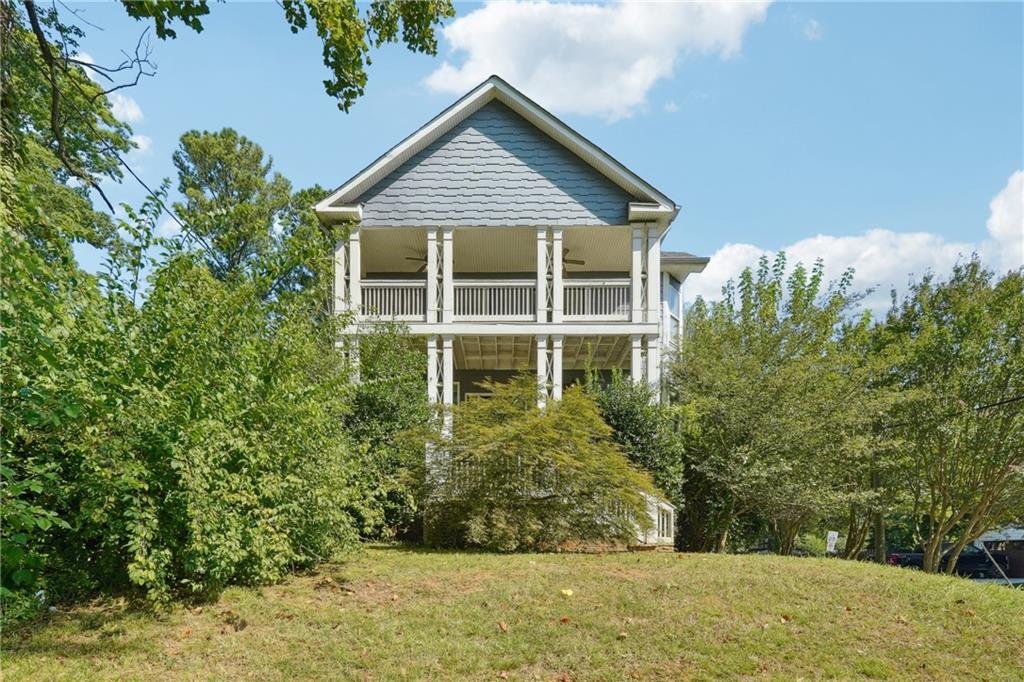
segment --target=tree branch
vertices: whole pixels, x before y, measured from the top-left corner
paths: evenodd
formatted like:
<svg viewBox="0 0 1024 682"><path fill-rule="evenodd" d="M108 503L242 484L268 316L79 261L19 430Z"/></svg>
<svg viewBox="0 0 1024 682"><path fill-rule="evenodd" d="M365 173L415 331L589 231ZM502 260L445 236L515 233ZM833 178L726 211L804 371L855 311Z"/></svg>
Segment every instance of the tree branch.
<svg viewBox="0 0 1024 682"><path fill-rule="evenodd" d="M74 175L90 185L100 196L113 214L114 207L98 183L91 175L80 169L70 160L67 151L60 119L60 91L57 81L57 65L48 40L39 21L34 2L30 0L25 0L24 4L31 27L37 41L42 58L47 67L51 89L50 106L50 127L56 143L56 154L67 170Z"/></svg>

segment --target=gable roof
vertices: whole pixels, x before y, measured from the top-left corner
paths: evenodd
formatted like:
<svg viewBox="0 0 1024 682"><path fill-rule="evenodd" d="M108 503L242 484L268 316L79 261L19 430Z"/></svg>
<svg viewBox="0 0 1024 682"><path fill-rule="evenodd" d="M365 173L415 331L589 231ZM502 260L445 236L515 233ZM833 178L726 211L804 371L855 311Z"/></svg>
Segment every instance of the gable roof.
<svg viewBox="0 0 1024 682"><path fill-rule="evenodd" d="M490 102L496 99L570 151L637 200L629 204L629 219L661 221L667 226L678 212L678 206L666 196L598 147L497 76L491 76L427 123L369 165L316 205L316 212L324 218L359 220L362 216L362 208L355 201L408 160Z"/></svg>

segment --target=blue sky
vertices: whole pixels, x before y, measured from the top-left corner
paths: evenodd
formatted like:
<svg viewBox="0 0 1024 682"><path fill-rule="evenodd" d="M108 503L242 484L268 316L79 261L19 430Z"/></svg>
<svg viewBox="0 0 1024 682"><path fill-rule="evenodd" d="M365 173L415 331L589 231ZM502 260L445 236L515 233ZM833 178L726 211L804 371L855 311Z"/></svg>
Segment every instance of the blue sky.
<svg viewBox="0 0 1024 682"><path fill-rule="evenodd" d="M824 256L830 275L855 265L861 287L899 285L929 267L942 270L976 249L995 267L1016 267L1024 260L1021 196L1024 183L1024 4L913 4L635 5L458 4L458 17L445 28L437 58L388 47L375 55L365 96L345 115L323 91L319 40L312 31L291 35L276 3L212 5L201 35L179 27L177 40L151 42L158 75L127 91L116 107L144 143L132 156L133 165L151 185L174 175L171 156L184 130L232 127L261 144L295 186L337 186L490 73L497 72L674 199L683 208L666 246L714 257L707 273L690 281L688 294L713 295L724 280L765 251L786 248L801 260ZM144 25L127 17L120 5L73 5L102 30L90 28L80 48L99 63L109 63L134 43ZM110 192L117 200L138 203L143 191L128 181ZM95 268L96 255L80 249L82 263Z"/></svg>

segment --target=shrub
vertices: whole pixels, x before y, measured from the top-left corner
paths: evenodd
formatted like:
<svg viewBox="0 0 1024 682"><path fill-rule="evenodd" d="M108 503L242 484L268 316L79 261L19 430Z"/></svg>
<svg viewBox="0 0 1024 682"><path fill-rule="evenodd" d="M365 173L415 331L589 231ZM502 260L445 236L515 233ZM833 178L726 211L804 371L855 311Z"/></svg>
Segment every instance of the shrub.
<svg viewBox="0 0 1024 682"><path fill-rule="evenodd" d="M645 494L656 494L649 477L632 466L613 439L612 431L602 420L595 401L580 386L568 389L561 400L538 410L536 378L525 375L506 384L488 383L491 399L466 401L454 408L452 438L427 444L432 456L426 479L425 535L428 544L479 547L497 551L556 550L574 543L627 543L635 539L638 526L648 529Z"/></svg>

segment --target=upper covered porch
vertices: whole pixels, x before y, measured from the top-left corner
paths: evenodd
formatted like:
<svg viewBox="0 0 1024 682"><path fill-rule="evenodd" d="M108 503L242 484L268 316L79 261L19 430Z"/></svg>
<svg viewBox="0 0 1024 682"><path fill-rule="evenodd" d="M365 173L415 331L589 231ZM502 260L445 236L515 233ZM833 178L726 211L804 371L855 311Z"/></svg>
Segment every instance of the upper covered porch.
<svg viewBox="0 0 1024 682"><path fill-rule="evenodd" d="M632 264L633 228L626 226L549 228L511 227L405 228L364 228L359 239L359 272L348 272L347 285L358 282L361 315L366 319L393 319L408 322L422 322L443 321L447 312L452 322L504 321L508 322L555 321L629 321L633 319L633 281ZM444 307L446 288L450 288L450 311ZM646 248L646 235L640 234L641 248ZM446 250L450 251L450 266L446 268ZM641 272L640 288L647 273Z"/></svg>

